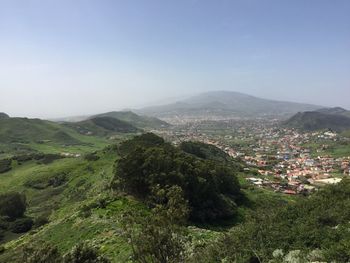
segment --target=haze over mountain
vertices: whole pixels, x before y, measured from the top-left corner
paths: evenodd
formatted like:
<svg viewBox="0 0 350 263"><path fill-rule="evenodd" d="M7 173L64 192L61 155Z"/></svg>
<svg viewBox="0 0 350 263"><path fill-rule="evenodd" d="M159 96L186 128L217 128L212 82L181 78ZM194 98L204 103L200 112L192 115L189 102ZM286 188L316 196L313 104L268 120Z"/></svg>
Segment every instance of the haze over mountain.
<svg viewBox="0 0 350 263"><path fill-rule="evenodd" d="M242 93L229 91L215 91L211 92L203 93L178 102L166 105L144 108L138 111L140 113L161 118L183 117L196 118L223 118L252 117L283 117L290 116L300 111L315 110L321 108L321 106L299 103L264 99Z"/></svg>

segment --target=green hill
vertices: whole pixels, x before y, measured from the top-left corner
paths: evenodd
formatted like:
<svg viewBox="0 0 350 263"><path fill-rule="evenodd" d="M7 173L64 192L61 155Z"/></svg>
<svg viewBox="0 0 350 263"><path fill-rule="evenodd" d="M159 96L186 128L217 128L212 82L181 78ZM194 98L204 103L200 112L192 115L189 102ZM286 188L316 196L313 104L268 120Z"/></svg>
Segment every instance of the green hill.
<svg viewBox="0 0 350 263"><path fill-rule="evenodd" d="M141 128L160 128L169 127L170 125L166 122L154 117L142 116L138 115L131 111L112 111L114 112L109 112L101 114L94 116L95 117L110 117L118 119L129 123L136 127Z"/></svg>
<svg viewBox="0 0 350 263"><path fill-rule="evenodd" d="M9 156L19 154L24 154L30 152L58 153L63 152L80 153L103 147L107 145L106 139L88 136L84 136L75 131L75 130L63 125L54 122L37 119L19 118L0 118L0 159Z"/></svg>
<svg viewBox="0 0 350 263"><path fill-rule="evenodd" d="M309 111L305 112L299 112L284 123L285 126L302 130L307 131L312 131L328 129L339 132L345 130L350 129L350 118L343 114L345 113L344 111L342 114L336 113L329 113L326 111Z"/></svg>
<svg viewBox="0 0 350 263"><path fill-rule="evenodd" d="M106 136L111 135L117 133L131 133L136 132L139 130L134 126L127 122L111 117L95 117L90 119L78 122L70 123L64 123L65 126L73 129L81 134L88 135L102 136Z"/></svg>
<svg viewBox="0 0 350 263"><path fill-rule="evenodd" d="M335 107L331 108L323 108L316 111L322 113L326 114L330 114L341 115L345 116L350 117L350 111L347 110L343 108L339 107Z"/></svg>
<svg viewBox="0 0 350 263"><path fill-rule="evenodd" d="M30 143L34 142L38 143L46 141L53 141L61 144L70 145L78 144L79 140L76 139L69 135L66 130L59 125L55 123L38 119L18 118L4 118L0 120L0 143Z"/></svg>

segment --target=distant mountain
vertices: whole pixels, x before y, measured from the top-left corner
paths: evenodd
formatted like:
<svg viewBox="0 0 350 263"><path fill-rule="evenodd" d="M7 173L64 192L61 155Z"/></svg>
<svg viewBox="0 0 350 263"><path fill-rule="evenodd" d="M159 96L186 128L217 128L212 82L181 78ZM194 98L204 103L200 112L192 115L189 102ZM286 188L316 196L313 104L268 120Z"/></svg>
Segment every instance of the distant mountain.
<svg viewBox="0 0 350 263"><path fill-rule="evenodd" d="M128 133L137 132L139 129L129 123L112 117L94 117L87 120L81 121L80 122L64 123L64 125L75 130L81 134L88 135L106 136L115 133Z"/></svg>
<svg viewBox="0 0 350 263"><path fill-rule="evenodd" d="M218 91L214 92L208 92L171 104L159 106L144 108L136 112L138 113L161 118L185 117L194 118L220 118L243 117L262 117L266 116L277 117L288 117L300 111L307 111L319 109L321 107L314 105L290 102L269 100L256 97L236 92L224 91Z"/></svg>
<svg viewBox="0 0 350 263"><path fill-rule="evenodd" d="M136 127L141 128L156 128L169 127L169 124L166 122L154 117L142 116L138 115L131 111L112 111L114 112L109 112L101 114L96 115L93 117L110 117L115 118L122 121L127 122Z"/></svg>
<svg viewBox="0 0 350 263"><path fill-rule="evenodd" d="M8 116L6 113L0 112L0 119L9 118L9 114Z"/></svg>
<svg viewBox="0 0 350 263"><path fill-rule="evenodd" d="M345 116L350 117L350 111L347 110L343 108L339 107L335 107L331 108L322 108L317 110L317 112L328 114L342 115Z"/></svg>
<svg viewBox="0 0 350 263"><path fill-rule="evenodd" d="M302 130L308 131L312 131L328 129L335 131L342 131L350 129L350 117L350 112L344 109L336 107L338 108L325 108L314 111L299 112L284 123L286 126Z"/></svg>

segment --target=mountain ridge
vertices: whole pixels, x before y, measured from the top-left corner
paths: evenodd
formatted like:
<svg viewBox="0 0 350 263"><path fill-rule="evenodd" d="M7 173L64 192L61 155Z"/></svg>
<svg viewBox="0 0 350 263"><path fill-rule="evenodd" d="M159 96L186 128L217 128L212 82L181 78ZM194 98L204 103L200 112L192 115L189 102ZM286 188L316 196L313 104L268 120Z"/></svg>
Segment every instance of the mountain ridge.
<svg viewBox="0 0 350 263"><path fill-rule="evenodd" d="M165 118L177 116L202 117L245 117L265 117L263 116L278 117L291 116L300 111L316 110L323 107L321 106L309 104L265 99L242 93L230 91L213 91L200 94L175 103L164 105L149 107L138 110L136 113L161 118Z"/></svg>
<svg viewBox="0 0 350 263"><path fill-rule="evenodd" d="M350 129L350 112L342 108L338 107L332 108L325 108L314 111L299 112L293 116L283 123L283 125L291 128L295 128L300 130L309 131L323 130L328 129L339 132L344 131Z"/></svg>

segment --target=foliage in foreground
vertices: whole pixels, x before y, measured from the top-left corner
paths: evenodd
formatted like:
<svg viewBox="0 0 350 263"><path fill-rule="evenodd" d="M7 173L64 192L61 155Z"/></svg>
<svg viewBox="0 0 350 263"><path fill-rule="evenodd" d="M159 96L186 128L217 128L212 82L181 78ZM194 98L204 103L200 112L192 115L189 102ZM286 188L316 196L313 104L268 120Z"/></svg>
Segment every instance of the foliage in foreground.
<svg viewBox="0 0 350 263"><path fill-rule="evenodd" d="M161 141L162 139L154 135L149 135L146 137L138 137L125 143L129 146L129 152L121 158L118 162L114 179L111 186L116 189L120 189L136 196L144 200L152 199L152 188L159 185L162 189L168 186L178 186L183 190L185 198L188 201L190 209L190 220L198 222L212 222L216 220L227 219L233 219L237 214L237 206L236 201L241 195L239 183L232 168L220 162L200 159L184 152L177 148ZM151 143L147 138L152 137Z"/></svg>
<svg viewBox="0 0 350 263"><path fill-rule="evenodd" d="M172 187L167 189L153 188L154 195L157 200L158 205L152 208L150 214L146 215L134 212L124 214L121 219L123 231L123 235L128 241L132 248L133 254L133 258L136 262L145 263L162 263L166 262L171 263L184 262L185 258L185 246L187 241L187 232L184 226L188 215L188 207L183 195L181 188L177 186Z"/></svg>
<svg viewBox="0 0 350 263"><path fill-rule="evenodd" d="M99 255L98 251L95 248L91 247L84 243L80 243L74 247L70 252L63 256L60 253L56 247L49 244L44 244L41 248L33 247L26 247L23 251L23 262L26 263L109 263L110 261L104 257Z"/></svg>
<svg viewBox="0 0 350 263"><path fill-rule="evenodd" d="M220 262L224 259L228 262L269 262L269 260L276 260L273 262L290 262L285 260L289 257L296 257L301 260L296 262L309 262L313 257L313 260L322 260L328 262L350 262L350 179L345 179L337 185L326 187L307 199L302 199L295 203L280 207L265 207L254 212L249 216L247 222L239 226L235 227L221 239L217 242L199 251L196 262Z"/></svg>

